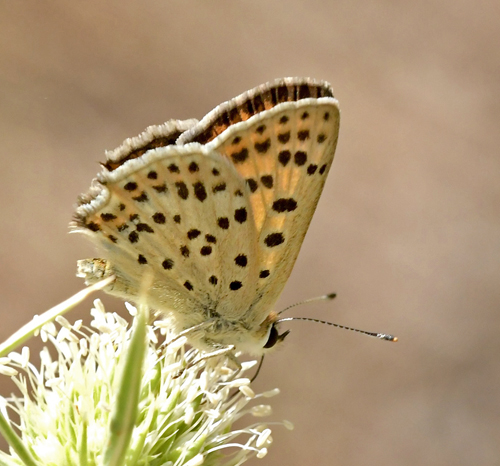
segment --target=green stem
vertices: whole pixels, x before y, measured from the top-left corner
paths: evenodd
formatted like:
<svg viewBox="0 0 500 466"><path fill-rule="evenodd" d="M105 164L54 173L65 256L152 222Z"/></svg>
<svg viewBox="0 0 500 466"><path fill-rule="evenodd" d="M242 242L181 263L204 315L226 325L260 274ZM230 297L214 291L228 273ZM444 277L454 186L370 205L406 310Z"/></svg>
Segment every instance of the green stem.
<svg viewBox="0 0 500 466"><path fill-rule="evenodd" d="M47 323L55 319L58 315L62 315L84 300L88 296L95 291L103 288L116 279L113 275L77 293L68 299L45 312L41 315L34 318L1 344L0 345L0 357L3 357L30 338Z"/></svg>
<svg viewBox="0 0 500 466"><path fill-rule="evenodd" d="M117 395L110 418L107 446L104 455L104 465L109 466L123 466L137 418L138 408L142 378L143 362L147 347L146 340L147 307L142 305L138 309L138 315L135 320L135 326L127 349L124 355L124 364L118 384Z"/></svg>
<svg viewBox="0 0 500 466"><path fill-rule="evenodd" d="M40 466L40 464L34 459L29 451L24 444L22 440L15 432L12 428L8 420L4 416L0 411L0 432L6 440L11 448L14 450L21 460L26 466Z"/></svg>

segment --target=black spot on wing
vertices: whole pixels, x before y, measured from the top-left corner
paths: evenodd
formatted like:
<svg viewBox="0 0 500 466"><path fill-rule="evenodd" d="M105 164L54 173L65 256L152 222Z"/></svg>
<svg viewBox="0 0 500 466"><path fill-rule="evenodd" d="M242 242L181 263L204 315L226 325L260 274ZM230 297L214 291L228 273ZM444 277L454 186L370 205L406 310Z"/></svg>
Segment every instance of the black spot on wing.
<svg viewBox="0 0 500 466"><path fill-rule="evenodd" d="M271 189L273 186L273 179L272 175L265 175L261 177L261 181L263 185L264 186L269 189Z"/></svg>
<svg viewBox="0 0 500 466"><path fill-rule="evenodd" d="M314 164L310 164L307 169L307 174L309 175L313 175L316 171L318 167L318 166Z"/></svg>
<svg viewBox="0 0 500 466"><path fill-rule="evenodd" d="M193 184L193 185L195 197L201 202L203 202L207 197L207 193L204 184L201 182L197 182Z"/></svg>
<svg viewBox="0 0 500 466"><path fill-rule="evenodd" d="M138 186L136 182L129 182L124 185L124 189L128 191L132 191L136 190Z"/></svg>
<svg viewBox="0 0 500 466"><path fill-rule="evenodd" d="M273 202L272 209L276 212L281 213L286 212L290 212L296 209L297 205L297 202L292 198L281 198Z"/></svg>
<svg viewBox="0 0 500 466"><path fill-rule="evenodd" d="M213 193L221 192L226 190L226 184L225 182L221 182L213 187L212 192L213 190Z"/></svg>
<svg viewBox="0 0 500 466"><path fill-rule="evenodd" d="M132 231L128 236L128 238L131 243L135 243L138 242L139 238L139 234L135 231Z"/></svg>
<svg viewBox="0 0 500 466"><path fill-rule="evenodd" d="M152 186L154 190L158 192L159 193L166 193L167 191L167 187L165 183L164 183L160 185L156 185Z"/></svg>
<svg viewBox="0 0 500 466"><path fill-rule="evenodd" d="M228 229L229 227L229 219L226 217L220 217L217 219L217 223L220 228L224 229Z"/></svg>
<svg viewBox="0 0 500 466"><path fill-rule="evenodd" d="M267 235L265 239L264 238L264 243L269 247L275 247L281 244L285 241L284 237L282 233L277 232Z"/></svg>
<svg viewBox="0 0 500 466"><path fill-rule="evenodd" d="M289 130L288 132L284 133L278 134L278 141L282 144L286 144L290 139L291 134Z"/></svg>
<svg viewBox="0 0 500 466"><path fill-rule="evenodd" d="M271 145L271 142L269 138L262 142L256 142L254 145L255 148L257 152L262 154L266 153L269 149Z"/></svg>
<svg viewBox="0 0 500 466"><path fill-rule="evenodd" d="M212 247L210 246L203 246L200 250L200 254L203 256L207 256L211 254L212 252Z"/></svg>
<svg viewBox="0 0 500 466"><path fill-rule="evenodd" d="M240 266L241 267L246 267L246 266L248 262L247 256L243 254L238 254L240 255L236 256L234 260L236 265Z"/></svg>
<svg viewBox="0 0 500 466"><path fill-rule="evenodd" d="M209 283L215 286L218 282L218 280L216 276L215 275L211 275L213 276L210 276L208 282L209 280Z"/></svg>
<svg viewBox="0 0 500 466"><path fill-rule="evenodd" d="M187 232L188 239L192 240L198 237L201 233L199 230L195 229L192 229Z"/></svg>
<svg viewBox="0 0 500 466"><path fill-rule="evenodd" d="M103 221L107 222L113 220L117 218L117 216L111 213L101 213L100 216Z"/></svg>
<svg viewBox="0 0 500 466"><path fill-rule="evenodd" d="M281 164L282 166L286 166L289 162L291 158L291 152L287 150L283 151L281 151L278 156L278 160Z"/></svg>
<svg viewBox="0 0 500 466"><path fill-rule="evenodd" d="M155 223L160 224L165 224L166 220L166 218L164 214L160 212L156 212L152 217Z"/></svg>
<svg viewBox="0 0 500 466"><path fill-rule="evenodd" d="M301 166L305 164L307 160L307 153L303 151L297 151L294 156L294 159L295 163L297 166Z"/></svg>
<svg viewBox="0 0 500 466"><path fill-rule="evenodd" d="M166 270L170 270L172 269L174 265L174 261L171 259L165 259L162 263L162 267Z"/></svg>
<svg viewBox="0 0 500 466"><path fill-rule="evenodd" d="M134 196L131 198L135 201L140 202L142 202L140 203L148 201L148 197L146 193L143 190L140 195L136 196Z"/></svg>
<svg viewBox="0 0 500 466"><path fill-rule="evenodd" d="M247 148L243 148L238 152L231 154L232 159L235 164L239 164L245 162L249 155L248 150Z"/></svg>
<svg viewBox="0 0 500 466"><path fill-rule="evenodd" d="M256 181L252 178L248 178L246 181L247 184L251 192L253 193L258 189L258 185Z"/></svg>
<svg viewBox="0 0 500 466"><path fill-rule="evenodd" d="M189 164L188 169L190 173L194 173L199 171L199 167L197 163L193 161Z"/></svg>
<svg viewBox="0 0 500 466"><path fill-rule="evenodd" d="M245 207L237 209L235 211L234 217L236 221L240 223L244 223L247 219L247 211Z"/></svg>
<svg viewBox="0 0 500 466"><path fill-rule="evenodd" d="M184 200L188 199L189 193L188 189L185 183L181 181L175 183L176 189L177 187L177 192L180 198Z"/></svg>
<svg viewBox="0 0 500 466"><path fill-rule="evenodd" d="M302 130L298 132L297 136L300 141L304 141L310 138L310 134L309 130Z"/></svg>
<svg viewBox="0 0 500 466"><path fill-rule="evenodd" d="M144 223L139 223L136 225L136 229L139 233L140 232L154 233L154 230L148 224Z"/></svg>

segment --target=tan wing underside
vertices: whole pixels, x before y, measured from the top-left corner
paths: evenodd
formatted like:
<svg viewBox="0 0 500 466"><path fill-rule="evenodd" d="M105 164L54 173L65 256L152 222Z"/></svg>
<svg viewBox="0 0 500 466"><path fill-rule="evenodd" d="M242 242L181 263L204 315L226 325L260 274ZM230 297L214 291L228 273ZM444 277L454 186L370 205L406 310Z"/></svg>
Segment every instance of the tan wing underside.
<svg viewBox="0 0 500 466"><path fill-rule="evenodd" d="M268 277L259 281L248 319L260 322L266 317L280 294L291 272L316 207L332 162L338 137L339 113L336 100L329 98L284 104L272 110L265 112L242 124L236 124L207 146L221 152L233 162L236 169L251 189L250 199L258 237L260 270L270 271Z"/></svg>
<svg viewBox="0 0 500 466"><path fill-rule="evenodd" d="M183 328L208 320L214 311L228 320L241 318L249 308L255 296L255 290L251 285L258 281L257 236L247 193L248 189L231 164L219 154L204 150L196 143L193 147L169 147L149 152L141 161L133 160L118 169L105 181L104 198L108 192L110 197L104 202L98 198L90 204L79 208L89 211L83 221L97 231L79 230L89 234L95 242L104 247L120 280L120 285L130 297L137 296L141 282L140 271L151 271L154 275L153 285L148 292L149 303L158 310L174 311ZM245 256L247 262L244 267L235 263L236 256ZM137 164L137 168L130 171L129 163ZM236 281L242 284L239 288L231 287Z"/></svg>

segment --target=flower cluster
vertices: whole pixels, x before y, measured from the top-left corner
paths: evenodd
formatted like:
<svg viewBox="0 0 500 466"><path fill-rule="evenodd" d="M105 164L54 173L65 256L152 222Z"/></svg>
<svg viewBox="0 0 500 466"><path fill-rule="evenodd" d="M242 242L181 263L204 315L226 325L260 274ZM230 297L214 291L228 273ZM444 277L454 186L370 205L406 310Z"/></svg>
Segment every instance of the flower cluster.
<svg viewBox="0 0 500 466"><path fill-rule="evenodd" d="M91 312L93 320L89 329L79 321L72 324L61 316L41 328L40 337L54 350L42 349L40 368L31 363L27 346L19 353L13 352L0 359L0 373L11 377L20 391L20 395L0 399L0 430L11 446L10 453L0 452L0 464L11 465L149 465L154 466L239 465L251 457L264 457L272 440L269 424L259 420L244 428L233 428L234 422L247 414L258 419L271 413L271 408L266 404L259 404L258 400L278 394L278 389L255 395L245 374L256 362L243 362L240 370L225 355L203 359L203 353L186 347L185 337L174 339L163 321L147 324L147 317L141 317L141 310L128 305L129 312L135 316L132 329L127 321L114 313L106 312L102 303L97 299ZM283 422L284 426L291 428L291 423Z"/></svg>

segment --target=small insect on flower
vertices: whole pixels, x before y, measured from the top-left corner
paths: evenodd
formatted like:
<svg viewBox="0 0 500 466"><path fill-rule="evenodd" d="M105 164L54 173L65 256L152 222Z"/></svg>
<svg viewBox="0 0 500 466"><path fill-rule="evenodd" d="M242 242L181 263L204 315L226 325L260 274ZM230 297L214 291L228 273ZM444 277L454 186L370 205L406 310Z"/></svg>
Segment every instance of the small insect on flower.
<svg viewBox="0 0 500 466"><path fill-rule="evenodd" d="M308 79L286 78L260 86L216 107L199 122L171 120L162 125L149 127L139 136L125 141L120 147L110 152L88 194L82 196L71 229L87 235L104 250L105 259L79 260L79 274L90 284L113 274L117 279L104 290L109 293L133 301L139 298L142 278L146 272L154 276L146 297L149 306L170 317L178 333L185 331L191 344L205 350L228 348L259 355L282 340L287 333L279 334L276 328L278 317L273 308L292 270L320 196L334 156L339 130L339 108L329 83Z"/></svg>

